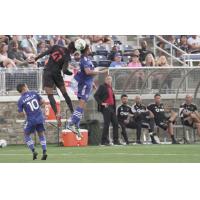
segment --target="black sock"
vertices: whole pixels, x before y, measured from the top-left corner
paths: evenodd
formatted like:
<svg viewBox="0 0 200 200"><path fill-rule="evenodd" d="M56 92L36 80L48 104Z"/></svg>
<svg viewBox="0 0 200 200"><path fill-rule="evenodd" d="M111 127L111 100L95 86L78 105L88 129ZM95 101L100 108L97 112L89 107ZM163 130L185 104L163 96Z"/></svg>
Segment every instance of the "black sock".
<svg viewBox="0 0 200 200"><path fill-rule="evenodd" d="M45 150L43 150L43 154L46 154L47 151Z"/></svg>
<svg viewBox="0 0 200 200"><path fill-rule="evenodd" d="M48 97L50 104L56 116L57 112L56 102L53 95L53 94L49 94Z"/></svg>
<svg viewBox="0 0 200 200"><path fill-rule="evenodd" d="M71 99L70 98L67 93L64 93L63 96L64 97L67 104L72 114L74 111Z"/></svg>
<svg viewBox="0 0 200 200"><path fill-rule="evenodd" d="M174 135L171 135L171 139L174 141L175 140Z"/></svg>

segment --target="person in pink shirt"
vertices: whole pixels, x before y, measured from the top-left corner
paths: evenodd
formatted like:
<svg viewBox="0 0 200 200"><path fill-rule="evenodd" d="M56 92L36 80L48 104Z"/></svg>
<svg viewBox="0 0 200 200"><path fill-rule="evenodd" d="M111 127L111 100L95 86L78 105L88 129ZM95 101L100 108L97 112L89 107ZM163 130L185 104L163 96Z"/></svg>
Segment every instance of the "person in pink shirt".
<svg viewBox="0 0 200 200"><path fill-rule="evenodd" d="M140 89L143 83L145 76L145 75L142 69L141 70L135 69L133 70L137 70L134 74L134 79L133 83L134 81L133 85L135 85L135 89ZM135 50L132 56L132 60L128 65L128 67L137 68L141 68L142 66L141 62L139 60L139 55L136 50Z"/></svg>
<svg viewBox="0 0 200 200"><path fill-rule="evenodd" d="M142 67L142 66L139 60L139 56L135 54L132 55L132 60L128 65L128 67Z"/></svg>

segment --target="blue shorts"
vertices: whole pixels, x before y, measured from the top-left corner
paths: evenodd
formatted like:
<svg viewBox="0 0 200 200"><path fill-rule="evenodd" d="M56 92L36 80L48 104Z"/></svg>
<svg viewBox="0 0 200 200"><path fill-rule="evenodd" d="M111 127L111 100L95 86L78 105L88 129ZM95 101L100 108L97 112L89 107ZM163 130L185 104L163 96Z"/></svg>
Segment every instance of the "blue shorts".
<svg viewBox="0 0 200 200"><path fill-rule="evenodd" d="M92 85L94 84L79 83L78 84L78 95L77 95L79 100L80 99L81 99L87 102L91 93L92 89Z"/></svg>
<svg viewBox="0 0 200 200"><path fill-rule="evenodd" d="M45 131L44 123L34 123L27 121L26 121L24 125L24 133L26 134L35 133L37 130L37 132L41 132Z"/></svg>

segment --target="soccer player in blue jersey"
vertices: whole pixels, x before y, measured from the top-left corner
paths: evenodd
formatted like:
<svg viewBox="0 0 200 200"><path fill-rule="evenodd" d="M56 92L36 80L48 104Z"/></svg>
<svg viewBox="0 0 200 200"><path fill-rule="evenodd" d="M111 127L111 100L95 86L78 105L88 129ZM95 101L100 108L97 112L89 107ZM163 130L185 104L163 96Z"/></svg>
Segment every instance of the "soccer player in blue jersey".
<svg viewBox="0 0 200 200"><path fill-rule="evenodd" d="M99 74L101 73L105 73L108 71L106 70L101 70L103 71L95 70L93 63L89 57L89 55L92 53L89 45L86 45L84 49L81 50L80 70L74 77L74 78L78 83L78 94L77 96L79 100L79 104L76 108L72 115L68 121L66 128L74 132L78 137L82 137L81 133L79 131L79 127L80 121L82 117L84 109L85 106L91 93L94 83L94 76Z"/></svg>
<svg viewBox="0 0 200 200"><path fill-rule="evenodd" d="M40 106L45 103L43 99L42 99L40 95L33 91L29 91L27 85L23 83L24 84L18 84L17 86L17 90L21 95L20 99L18 101L18 111L20 116L25 116L26 113L26 119L24 127L24 138L27 145L32 152L33 154L33 160L37 159L38 154L35 150L34 143L31 137L31 134L36 132L37 131L41 145L43 150L43 154L41 160L46 160L47 158L47 154L46 139L44 133L45 129L44 124L44 117Z"/></svg>

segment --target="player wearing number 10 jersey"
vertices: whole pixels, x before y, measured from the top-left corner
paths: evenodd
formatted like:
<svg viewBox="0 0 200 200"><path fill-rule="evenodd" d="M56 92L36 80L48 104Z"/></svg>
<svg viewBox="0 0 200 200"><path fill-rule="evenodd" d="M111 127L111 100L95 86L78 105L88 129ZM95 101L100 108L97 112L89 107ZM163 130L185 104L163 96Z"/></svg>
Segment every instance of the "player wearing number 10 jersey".
<svg viewBox="0 0 200 200"><path fill-rule="evenodd" d="M37 131L41 145L42 145L43 153L42 160L46 160L47 159L46 146L46 139L44 133L45 130L44 125L44 117L42 111L40 107L44 102L40 95L33 91L29 91L29 90L26 84L18 84L17 86L17 90L21 95L20 99L18 101L18 111L21 116L24 116L24 112L26 114L26 118L24 128L24 138L27 145L32 152L33 154L33 160L37 159L38 154L35 150L34 143L31 137L31 134L36 132Z"/></svg>

